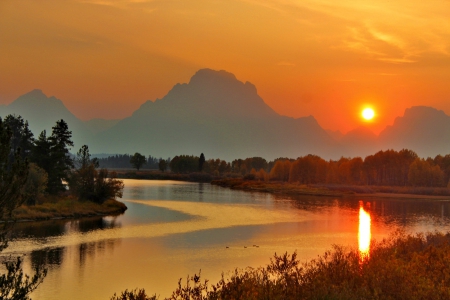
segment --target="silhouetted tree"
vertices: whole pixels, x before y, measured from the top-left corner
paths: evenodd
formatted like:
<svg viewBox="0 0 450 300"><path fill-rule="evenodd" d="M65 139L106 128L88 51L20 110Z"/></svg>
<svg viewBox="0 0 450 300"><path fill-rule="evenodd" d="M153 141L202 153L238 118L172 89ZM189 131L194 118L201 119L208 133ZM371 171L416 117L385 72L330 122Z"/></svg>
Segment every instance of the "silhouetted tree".
<svg viewBox="0 0 450 300"><path fill-rule="evenodd" d="M136 152L130 159L130 162L134 168L135 168L139 171L140 168L145 164L146 164L146 160L145 156L141 154Z"/></svg>
<svg viewBox="0 0 450 300"><path fill-rule="evenodd" d="M203 166L205 162L205 157L203 153L201 153L199 160L199 171L201 172L203 170Z"/></svg>
<svg viewBox="0 0 450 300"><path fill-rule="evenodd" d="M167 168L167 164L166 160L162 159L160 159L159 162L158 167L161 172L165 172Z"/></svg>
<svg viewBox="0 0 450 300"><path fill-rule="evenodd" d="M175 156L170 162L170 168L172 172L179 173L190 173L198 171L199 162L199 158L191 155L192 156L186 155L178 155L180 156Z"/></svg>
<svg viewBox="0 0 450 300"><path fill-rule="evenodd" d="M69 189L80 199L93 201L101 204L106 200L118 197L122 197L123 182L117 179L114 171L108 179L108 171L104 169L97 171L99 164L97 158L92 159L87 145L83 145L77 153L75 163L78 167L72 174L69 181Z"/></svg>
<svg viewBox="0 0 450 300"><path fill-rule="evenodd" d="M72 159L70 156L70 149L74 145L71 139L72 135L72 131L69 131L67 123L61 119L55 123L57 124L52 129L52 134L48 139L50 146L49 157L50 155L50 165L47 171L48 175L48 192L51 194L55 194L64 191L65 187L62 181L64 180L68 180L70 170L74 167Z"/></svg>
<svg viewBox="0 0 450 300"><path fill-rule="evenodd" d="M40 167L34 163L29 163L28 177L25 185L23 189L23 194L26 200L25 203L27 205L35 205L40 198L43 197L47 188L48 179L48 175L45 170Z"/></svg>
<svg viewBox="0 0 450 300"><path fill-rule="evenodd" d="M21 157L24 158L29 157L34 141L33 135L28 126L28 121L24 121L21 116L11 115L7 115L4 120L5 125L10 129L12 133L11 142L11 157L13 157L19 147L21 150Z"/></svg>

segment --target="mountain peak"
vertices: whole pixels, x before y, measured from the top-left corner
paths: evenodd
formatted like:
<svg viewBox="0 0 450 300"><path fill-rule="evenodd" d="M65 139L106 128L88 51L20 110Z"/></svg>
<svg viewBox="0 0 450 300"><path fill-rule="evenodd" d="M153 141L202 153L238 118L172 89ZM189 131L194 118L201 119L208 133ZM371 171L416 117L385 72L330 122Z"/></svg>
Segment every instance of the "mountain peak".
<svg viewBox="0 0 450 300"><path fill-rule="evenodd" d="M21 96L20 97L20 98L25 97L42 98L47 98L47 97L43 92L41 89L35 89Z"/></svg>
<svg viewBox="0 0 450 300"><path fill-rule="evenodd" d="M191 78L189 84L193 84L200 83L207 81L237 81L235 75L231 73L224 70L220 70L218 71L207 68L203 69L201 69L196 72Z"/></svg>
<svg viewBox="0 0 450 300"><path fill-rule="evenodd" d="M403 117L406 118L410 119L417 118L421 119L424 118L434 118L439 117L437 118L442 118L447 116L444 111L436 109L432 107L424 106L413 106L410 108L406 109Z"/></svg>

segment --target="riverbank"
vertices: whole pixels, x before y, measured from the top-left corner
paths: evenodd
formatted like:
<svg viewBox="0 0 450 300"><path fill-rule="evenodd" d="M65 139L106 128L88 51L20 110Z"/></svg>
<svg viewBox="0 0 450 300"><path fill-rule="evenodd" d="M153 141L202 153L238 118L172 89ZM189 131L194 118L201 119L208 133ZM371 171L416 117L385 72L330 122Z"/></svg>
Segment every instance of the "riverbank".
<svg viewBox="0 0 450 300"><path fill-rule="evenodd" d="M374 197L406 199L417 199L450 200L450 189L446 188L410 187L397 187L342 185L328 185L322 184L310 185L281 182L269 182L252 180L234 179L222 179L220 180L213 180L211 184L232 189L247 191L260 192L293 196L298 195L341 197Z"/></svg>
<svg viewBox="0 0 450 300"><path fill-rule="evenodd" d="M152 180L169 180L184 181L209 183L213 180L213 176L209 174L205 173L187 173L179 174L181 173L164 172L153 170L140 170L140 171L125 169L112 169L110 170L116 172L118 179L129 179Z"/></svg>
<svg viewBox="0 0 450 300"><path fill-rule="evenodd" d="M36 221L53 219L72 218L77 218L95 216L100 216L117 215L123 213L127 208L125 204L114 199L107 200L102 204L100 204L88 201L80 201L74 198L68 197L55 201L49 201L32 206L23 205L14 210L12 215L14 219L20 222L29 221Z"/></svg>

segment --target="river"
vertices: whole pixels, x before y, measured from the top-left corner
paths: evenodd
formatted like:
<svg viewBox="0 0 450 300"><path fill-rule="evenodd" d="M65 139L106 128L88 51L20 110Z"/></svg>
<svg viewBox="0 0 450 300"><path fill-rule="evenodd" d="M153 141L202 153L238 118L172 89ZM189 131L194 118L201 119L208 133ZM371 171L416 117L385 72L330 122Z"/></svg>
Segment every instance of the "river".
<svg viewBox="0 0 450 300"><path fill-rule="evenodd" d="M209 184L167 181L124 180L125 186L122 200L129 208L123 215L112 217L100 217L77 220L58 220L22 223L17 224L14 231L15 238L1 255L24 255L24 268L29 274L33 265L46 261L48 274L41 286L31 295L33 299L108 299L115 293L126 289L145 288L148 294L156 293L162 299L170 295L177 285L179 279L201 271L201 276L215 283L220 279L222 272L226 273L236 268L265 266L274 253L297 252L300 261L307 261L322 254L336 244L357 248L363 253L368 251L371 240L380 240L399 229L409 232L445 231L450 230L450 201L433 201L386 199L346 199L308 196L290 197L230 190Z"/></svg>

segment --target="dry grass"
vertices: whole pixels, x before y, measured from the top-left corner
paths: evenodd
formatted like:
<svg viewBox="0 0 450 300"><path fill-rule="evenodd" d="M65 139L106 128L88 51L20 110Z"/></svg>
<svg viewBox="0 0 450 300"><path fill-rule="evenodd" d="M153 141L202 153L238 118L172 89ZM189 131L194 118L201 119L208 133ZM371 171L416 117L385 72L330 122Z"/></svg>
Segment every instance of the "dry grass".
<svg viewBox="0 0 450 300"><path fill-rule="evenodd" d="M221 180L215 180L210 183L212 184L239 190L259 192L264 192L276 194L299 195L327 196L340 197L346 194L352 194L352 191L331 190L325 187L308 185L293 184L289 183L279 182L272 182L258 181L238 179L223 179Z"/></svg>
<svg viewBox="0 0 450 300"><path fill-rule="evenodd" d="M448 199L450 196L450 188L422 187L403 186L399 187L393 186L373 186L355 185L333 184L315 184L303 185L299 184L273 181L267 182L268 181L245 180L240 178L238 179L228 179L214 180L210 183L216 185L233 189L248 191L264 192L276 194L297 195L328 196L338 197L347 196L358 196L362 195L369 196L385 197L406 198L437 199ZM420 195L415 197L410 195Z"/></svg>

